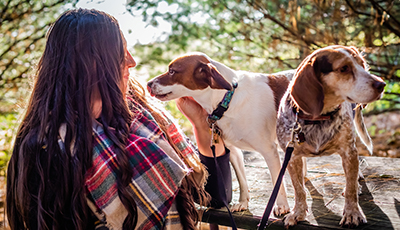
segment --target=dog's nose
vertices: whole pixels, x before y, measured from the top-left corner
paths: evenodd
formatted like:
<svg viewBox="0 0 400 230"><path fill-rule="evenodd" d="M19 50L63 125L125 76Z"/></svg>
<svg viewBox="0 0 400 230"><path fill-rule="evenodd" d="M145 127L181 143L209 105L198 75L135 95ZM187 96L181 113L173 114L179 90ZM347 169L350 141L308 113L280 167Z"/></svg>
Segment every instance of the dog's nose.
<svg viewBox="0 0 400 230"><path fill-rule="evenodd" d="M154 96L154 94L152 90L152 86L154 81L152 80L153 81L149 81L147 84L147 89L151 96Z"/></svg>
<svg viewBox="0 0 400 230"><path fill-rule="evenodd" d="M373 85L373 89L374 87L379 93L383 92L384 88L386 85L387 84L383 81L374 81Z"/></svg>
<svg viewBox="0 0 400 230"><path fill-rule="evenodd" d="M150 81L147 83L147 88L148 92L151 92L151 87L153 83L154 82Z"/></svg>

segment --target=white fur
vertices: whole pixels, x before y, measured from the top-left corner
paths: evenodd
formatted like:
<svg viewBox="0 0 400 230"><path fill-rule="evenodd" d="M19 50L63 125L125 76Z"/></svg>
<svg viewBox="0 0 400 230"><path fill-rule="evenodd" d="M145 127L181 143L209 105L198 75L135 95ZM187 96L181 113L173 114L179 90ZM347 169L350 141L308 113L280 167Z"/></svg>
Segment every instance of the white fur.
<svg viewBox="0 0 400 230"><path fill-rule="evenodd" d="M265 74L247 72L245 71L236 71L214 60L203 54L217 69L228 82L236 81L239 84L232 98L229 108L220 120L216 123L223 133L223 138L226 145L231 151L231 156L230 160L235 171L240 185L240 194L239 203L232 206L231 210L236 211L247 209L250 198L244 168L243 156L240 150L256 151L262 154L268 166L274 183L278 176L281 165L276 142L276 112L273 92L267 83L268 79ZM171 93L161 100L170 100L186 96L191 96L210 114L216 108L218 104L223 98L226 90L213 89L209 87L202 90L191 90L180 84L175 84L164 86L157 83L157 77L152 82L151 90L159 94ZM284 187L282 184L279 192L274 213L280 215L288 212L289 208Z"/></svg>
<svg viewBox="0 0 400 230"><path fill-rule="evenodd" d="M342 97L343 101L347 101L361 103L369 103L377 99L375 89L371 87L372 83L375 81L382 81L376 76L371 74L361 65L356 62L356 59L351 56L346 50L342 49L337 49L342 53L350 58L342 60L351 61L355 69L352 69L354 76L357 76L352 82L347 79L334 78L334 73L325 76L326 82L330 85L329 87L333 88L340 97ZM343 64L339 61L334 63L333 70ZM329 84L330 82L329 79L331 76L332 84Z"/></svg>

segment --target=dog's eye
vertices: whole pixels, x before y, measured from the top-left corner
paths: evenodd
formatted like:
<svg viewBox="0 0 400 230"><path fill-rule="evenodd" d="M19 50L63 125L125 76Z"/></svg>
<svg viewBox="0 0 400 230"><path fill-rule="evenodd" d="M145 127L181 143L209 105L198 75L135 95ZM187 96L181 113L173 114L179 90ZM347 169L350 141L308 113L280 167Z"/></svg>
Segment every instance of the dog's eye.
<svg viewBox="0 0 400 230"><path fill-rule="evenodd" d="M176 72L175 71L171 69L169 69L169 74L172 75Z"/></svg>
<svg viewBox="0 0 400 230"><path fill-rule="evenodd" d="M349 72L350 70L349 66L348 65L344 65L346 66L342 66L340 69L340 72L343 73Z"/></svg>

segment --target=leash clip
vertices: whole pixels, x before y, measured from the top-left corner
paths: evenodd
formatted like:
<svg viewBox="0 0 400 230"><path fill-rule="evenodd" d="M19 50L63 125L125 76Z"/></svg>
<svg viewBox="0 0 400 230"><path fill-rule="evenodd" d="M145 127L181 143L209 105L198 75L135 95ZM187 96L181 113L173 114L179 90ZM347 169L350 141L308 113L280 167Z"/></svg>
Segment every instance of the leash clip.
<svg viewBox="0 0 400 230"><path fill-rule="evenodd" d="M210 131L211 135L211 139L210 146L214 146L212 145L219 143L219 138L221 135L221 131L219 127L215 124L217 120L214 119L210 116L209 115L206 119L207 122L211 130Z"/></svg>
<svg viewBox="0 0 400 230"><path fill-rule="evenodd" d="M221 131L219 127L215 125L215 122L212 122L211 125L211 146L215 144L218 144L219 142L219 138L221 135Z"/></svg>
<svg viewBox="0 0 400 230"><path fill-rule="evenodd" d="M213 146L214 144L214 140L215 142L214 138L215 124L215 122L212 122L211 125L211 139L210 146Z"/></svg>
<svg viewBox="0 0 400 230"><path fill-rule="evenodd" d="M212 117L208 116L207 115L206 121L208 124L210 128L211 139L210 142L210 146L213 146L214 144L214 133L216 120L210 118Z"/></svg>
<svg viewBox="0 0 400 230"><path fill-rule="evenodd" d="M305 142L305 137L303 131L302 133L302 128L298 120L298 112L296 112L295 117L295 123L294 121L293 126L291 129L292 133L291 134L291 140L288 142L287 147L294 147L295 143L295 139L296 140L298 144L303 144L301 143Z"/></svg>

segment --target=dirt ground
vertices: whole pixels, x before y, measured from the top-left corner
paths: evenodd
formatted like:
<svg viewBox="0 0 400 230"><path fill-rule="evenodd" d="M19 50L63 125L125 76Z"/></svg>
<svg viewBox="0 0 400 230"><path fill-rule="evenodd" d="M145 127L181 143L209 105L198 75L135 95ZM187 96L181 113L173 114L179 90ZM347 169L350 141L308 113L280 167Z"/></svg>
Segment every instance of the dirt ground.
<svg viewBox="0 0 400 230"><path fill-rule="evenodd" d="M374 145L373 157L374 156L397 158L400 158L400 112L393 112L372 116L364 117L366 126L371 136L372 141ZM5 186L5 180L4 176L0 176L0 229L6 229L4 222L5 217L4 210ZM358 140L357 145L360 155L364 156L368 156L370 155L365 146ZM208 225L203 223L202 228L204 230L208 229ZM232 228L221 227L220 230L230 229Z"/></svg>

